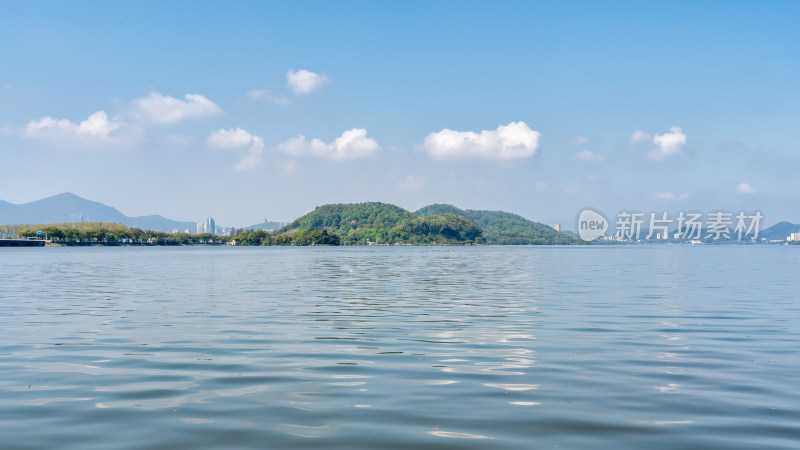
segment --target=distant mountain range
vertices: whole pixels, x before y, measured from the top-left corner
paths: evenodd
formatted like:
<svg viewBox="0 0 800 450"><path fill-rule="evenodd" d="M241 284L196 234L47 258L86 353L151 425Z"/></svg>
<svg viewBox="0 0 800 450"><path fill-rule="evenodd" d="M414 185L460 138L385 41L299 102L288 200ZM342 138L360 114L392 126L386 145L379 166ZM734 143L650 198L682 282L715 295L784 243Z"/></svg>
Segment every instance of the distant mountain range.
<svg viewBox="0 0 800 450"><path fill-rule="evenodd" d="M264 221L264 222L257 224L245 227L243 229L252 231L259 230L267 230L267 231L280 229L280 228L288 223L282 222L268 221Z"/></svg>
<svg viewBox="0 0 800 450"><path fill-rule="evenodd" d="M760 231L758 237L761 238L765 238L768 240L785 240L792 233L800 232L800 224L794 224L786 221L782 221L770 227Z"/></svg>
<svg viewBox="0 0 800 450"><path fill-rule="evenodd" d="M126 216L116 209L101 203L88 200L71 193L63 193L43 199L23 204L13 204L6 201L0 200L0 224L37 224L79 222L83 217L83 221L120 223L130 227L134 227L156 231L170 232L176 228L182 231L187 228L194 231L196 226L195 222L176 221L157 215L133 217Z"/></svg>

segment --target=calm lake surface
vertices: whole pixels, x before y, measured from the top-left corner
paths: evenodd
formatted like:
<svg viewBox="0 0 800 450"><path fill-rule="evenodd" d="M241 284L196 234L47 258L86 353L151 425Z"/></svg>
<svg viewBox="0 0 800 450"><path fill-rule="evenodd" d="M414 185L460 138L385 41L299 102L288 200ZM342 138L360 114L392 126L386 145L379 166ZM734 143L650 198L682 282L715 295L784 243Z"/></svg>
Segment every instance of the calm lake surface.
<svg viewBox="0 0 800 450"><path fill-rule="evenodd" d="M636 247L83 248L0 249L0 446L4 449L225 448L800 448L800 248L748 246L646 246Z"/></svg>

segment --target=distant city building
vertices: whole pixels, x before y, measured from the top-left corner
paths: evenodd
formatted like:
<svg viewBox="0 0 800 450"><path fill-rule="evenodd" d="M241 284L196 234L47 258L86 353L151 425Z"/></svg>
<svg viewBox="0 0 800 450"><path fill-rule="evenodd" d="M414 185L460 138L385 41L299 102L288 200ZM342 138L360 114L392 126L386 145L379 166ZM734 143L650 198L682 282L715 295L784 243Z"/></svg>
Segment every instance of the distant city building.
<svg viewBox="0 0 800 450"><path fill-rule="evenodd" d="M788 236L786 240L789 241L800 241L800 232L796 232L798 233L792 233Z"/></svg>
<svg viewBox="0 0 800 450"><path fill-rule="evenodd" d="M554 227L555 231L559 232L561 231L561 227L560 223L556 223Z"/></svg>
<svg viewBox="0 0 800 450"><path fill-rule="evenodd" d="M216 228L215 222L213 218L209 217L206 221L205 227L206 231L205 230L206 233L215 234Z"/></svg>
<svg viewBox="0 0 800 450"><path fill-rule="evenodd" d="M205 224L202 222L198 222L196 226L196 234L201 234L205 232Z"/></svg>
<svg viewBox="0 0 800 450"><path fill-rule="evenodd" d="M191 234L191 232L189 228L186 228L184 232L186 233L184 234Z"/></svg>

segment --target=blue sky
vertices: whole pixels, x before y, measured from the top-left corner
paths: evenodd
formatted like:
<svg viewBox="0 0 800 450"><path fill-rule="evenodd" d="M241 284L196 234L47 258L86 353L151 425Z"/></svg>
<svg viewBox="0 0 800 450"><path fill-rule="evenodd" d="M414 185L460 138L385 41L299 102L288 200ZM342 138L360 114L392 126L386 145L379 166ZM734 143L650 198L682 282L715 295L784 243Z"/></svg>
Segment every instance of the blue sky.
<svg viewBox="0 0 800 450"><path fill-rule="evenodd" d="M211 214L221 226L245 226L266 219L287 221L328 202L384 201L413 210L430 203L451 203L463 208L508 210L548 224L558 221L572 229L578 210L589 205L612 216L621 210L656 211L762 210L767 225L783 220L800 222L799 146L795 134L800 121L800 30L796 25L800 4L796 2L456 2L129 2L4 2L0 11L0 198L17 204L68 191L116 207L128 215L160 214L177 220L200 220Z"/></svg>

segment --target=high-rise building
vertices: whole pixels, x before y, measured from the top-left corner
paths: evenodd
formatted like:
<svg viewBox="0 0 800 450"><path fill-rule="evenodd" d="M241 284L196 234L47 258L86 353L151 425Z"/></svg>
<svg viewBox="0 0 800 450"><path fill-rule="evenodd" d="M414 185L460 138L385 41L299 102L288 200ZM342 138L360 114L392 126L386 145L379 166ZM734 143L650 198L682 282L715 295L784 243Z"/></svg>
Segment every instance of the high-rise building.
<svg viewBox="0 0 800 450"><path fill-rule="evenodd" d="M205 227L206 229L206 233L215 234L216 230L216 227L215 222L213 218L209 217L206 221Z"/></svg>
<svg viewBox="0 0 800 450"><path fill-rule="evenodd" d="M205 232L205 224L202 222L198 222L196 225L196 234L201 234Z"/></svg>
<svg viewBox="0 0 800 450"><path fill-rule="evenodd" d="M556 223L554 227L555 231L559 232L561 231L561 227L560 223Z"/></svg>

